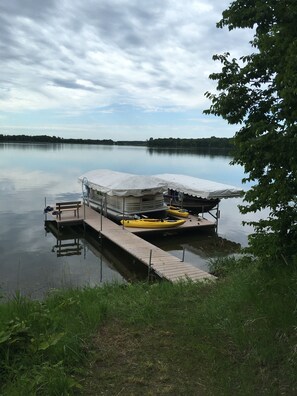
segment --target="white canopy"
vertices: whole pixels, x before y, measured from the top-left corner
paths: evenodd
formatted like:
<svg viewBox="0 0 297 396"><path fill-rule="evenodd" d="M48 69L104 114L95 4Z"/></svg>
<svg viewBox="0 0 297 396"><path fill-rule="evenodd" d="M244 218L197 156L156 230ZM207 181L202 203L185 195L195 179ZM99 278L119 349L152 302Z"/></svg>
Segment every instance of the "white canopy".
<svg viewBox="0 0 297 396"><path fill-rule="evenodd" d="M208 199L237 197L240 196L243 190L239 188L233 186L202 179L197 178L185 175L177 174L159 174L153 176L158 179L162 182L166 183L168 188L180 192L194 196Z"/></svg>
<svg viewBox="0 0 297 396"><path fill-rule="evenodd" d="M167 190L167 184L152 176L137 175L125 173L104 169L99 169L97 170L90 171L80 176L79 179L83 184L89 187L111 196L139 196L160 193L162 193Z"/></svg>

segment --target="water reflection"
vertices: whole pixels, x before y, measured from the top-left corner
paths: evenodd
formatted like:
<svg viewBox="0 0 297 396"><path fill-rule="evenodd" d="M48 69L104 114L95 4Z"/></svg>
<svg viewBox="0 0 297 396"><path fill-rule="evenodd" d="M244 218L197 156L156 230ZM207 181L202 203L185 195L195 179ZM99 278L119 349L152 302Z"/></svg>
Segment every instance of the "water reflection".
<svg viewBox="0 0 297 396"><path fill-rule="evenodd" d="M127 281L132 282L136 280L143 280L147 278L147 269L142 269L139 265L135 266L130 256L125 254L118 248L106 240L100 239L98 233L89 229L87 233L82 226L69 226L58 229L55 221L47 220L45 222L45 232L55 238L55 242L52 246L51 252L55 254L58 258L69 256L82 256L85 260L90 251L93 257L98 257L100 265L100 277L96 281L96 285L103 283L114 281Z"/></svg>
<svg viewBox="0 0 297 396"><path fill-rule="evenodd" d="M240 244L227 239L223 238L216 234L215 230L200 230L193 232L189 232L178 235L165 235L161 238L159 237L150 237L149 241L155 245L185 261L203 270L208 271L209 267L209 260L213 258L227 256L231 254L238 253L241 247Z"/></svg>
<svg viewBox="0 0 297 396"><path fill-rule="evenodd" d="M80 146L89 150L93 149L97 149L98 145L80 144L75 144L67 143L69 144L61 143L34 143L15 143L9 142L11 143L0 143L0 150L11 150L13 149L21 151L41 150L44 151L61 151L67 149L76 149ZM100 149L109 151L113 150L113 146L107 145L99 145Z"/></svg>
<svg viewBox="0 0 297 396"><path fill-rule="evenodd" d="M44 232L44 207L59 201L74 201L81 198L81 185L77 180L80 175L92 169L106 168L118 171L140 174L178 173L225 183L240 186L243 175L242 167L237 166L233 167L229 166L230 158L222 156L217 157L179 151L171 154L155 150L151 156L146 147L43 144L31 144L1 143L0 149L0 287L6 295L14 294L17 289L26 294L38 298L52 288L100 284L101 281L122 281L138 276L136 268L130 268L131 258L126 258L114 246L98 245L98 238L87 235L79 234L60 243L75 243L74 238L79 239L78 250L81 254L65 255L57 257L58 245L56 237L50 232ZM220 240L213 239L214 246L201 241L202 235L198 236L187 235L186 239L182 237L156 240L156 244L180 258L185 247L185 259L195 265L204 265L213 252L220 251ZM221 218L219 222L219 237L238 243L247 245L247 235L251 232L251 228L242 226L241 220L257 220L257 215L242 217L237 207L241 199L221 200ZM100 272L102 259L102 277Z"/></svg>
<svg viewBox="0 0 297 396"><path fill-rule="evenodd" d="M113 257L105 255L104 251L97 245L96 254L88 241L83 238L74 230L67 231L57 237L50 232L48 228L42 229L42 220L38 229L26 223L27 217L24 222L19 223L11 229L9 234L2 239L0 245L1 262L0 269L0 289L5 298L10 298L17 291L34 299L42 299L50 290L68 288L101 285L107 282L114 282L121 283L125 282L125 278L116 268L113 264ZM38 234L40 238L36 238Z"/></svg>
<svg viewBox="0 0 297 396"><path fill-rule="evenodd" d="M67 237L65 240L65 237L56 240L56 244L52 247L52 252L56 253L56 257L61 257L77 255L81 255L83 250L84 254L84 258L85 256L85 244L81 243L79 238L76 237L72 238Z"/></svg>
<svg viewBox="0 0 297 396"><path fill-rule="evenodd" d="M178 156L182 156L186 154L186 155L195 156L199 155L206 158L212 157L216 157L220 156L225 157L229 157L230 159L230 150L226 149L208 149L210 150L204 149L197 149L199 148L192 149L182 148L184 149L178 148L152 148L150 147L146 149L150 155L155 155L166 154L170 156L174 155Z"/></svg>

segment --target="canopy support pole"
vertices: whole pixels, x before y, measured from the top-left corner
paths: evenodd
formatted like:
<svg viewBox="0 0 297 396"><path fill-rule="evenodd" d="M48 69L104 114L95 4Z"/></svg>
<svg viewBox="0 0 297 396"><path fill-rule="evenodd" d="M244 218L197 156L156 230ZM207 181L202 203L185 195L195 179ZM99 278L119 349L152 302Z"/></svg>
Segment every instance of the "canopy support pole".
<svg viewBox="0 0 297 396"><path fill-rule="evenodd" d="M217 204L216 217L216 233L218 233L218 225L220 216L219 203Z"/></svg>
<svg viewBox="0 0 297 396"><path fill-rule="evenodd" d="M125 197L123 197L123 221L122 226L123 230L125 227L124 223L125 217Z"/></svg>
<svg viewBox="0 0 297 396"><path fill-rule="evenodd" d="M101 196L101 203L100 218L100 231L102 231L102 223L103 209L103 196Z"/></svg>
<svg viewBox="0 0 297 396"><path fill-rule="evenodd" d="M218 232L218 225L220 216L219 203L220 202L218 202L216 207L212 209L217 211L216 212L215 216L214 214L212 214L209 210L208 213L215 219L215 223L216 233Z"/></svg>

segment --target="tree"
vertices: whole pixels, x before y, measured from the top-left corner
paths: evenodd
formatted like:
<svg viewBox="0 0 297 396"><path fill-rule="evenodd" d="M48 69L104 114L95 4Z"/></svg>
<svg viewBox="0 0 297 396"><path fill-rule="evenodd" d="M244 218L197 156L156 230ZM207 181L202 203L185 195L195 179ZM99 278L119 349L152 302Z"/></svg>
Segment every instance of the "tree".
<svg viewBox="0 0 297 396"><path fill-rule="evenodd" d="M249 237L249 250L267 262L273 262L280 257L283 263L292 262L297 253L297 83L297 0L236 0L231 3L228 9L223 12L223 17L216 27L222 28L226 26L231 30L238 28L253 28L252 53L241 57L239 60L230 58L230 54L214 55L213 59L222 63L222 72L210 74L210 79L217 81L217 94L206 92L206 96L213 102L205 113L221 116L231 124L238 124L239 128L234 137L235 150L233 163L242 165L247 175L243 182L252 181L253 185L244 195L245 205L240 207L242 213L255 212L264 208L269 208L269 217L256 222L250 222L256 231Z"/></svg>

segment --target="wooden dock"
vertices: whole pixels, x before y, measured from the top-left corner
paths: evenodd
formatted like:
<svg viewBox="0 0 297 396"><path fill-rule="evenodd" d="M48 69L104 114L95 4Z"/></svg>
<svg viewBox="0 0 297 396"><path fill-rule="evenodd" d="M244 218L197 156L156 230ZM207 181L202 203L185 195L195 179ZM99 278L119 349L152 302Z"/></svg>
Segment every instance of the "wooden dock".
<svg viewBox="0 0 297 396"><path fill-rule="evenodd" d="M56 219L58 225L73 224L79 222L84 223L118 246L144 264L151 270L155 272L158 276L173 282L181 280L190 280L194 281L207 280L215 280L214 276L188 263L182 261L178 258L146 241L136 234L146 232L144 229L124 228L110 220L91 208L85 205L80 210L79 218L75 218L70 212L66 213L60 219ZM180 228L188 223L187 228L194 228L208 226L212 223L204 219L199 219L197 218L189 220L183 225L178 228ZM166 228L161 231L166 233ZM168 228L168 232L172 230Z"/></svg>

